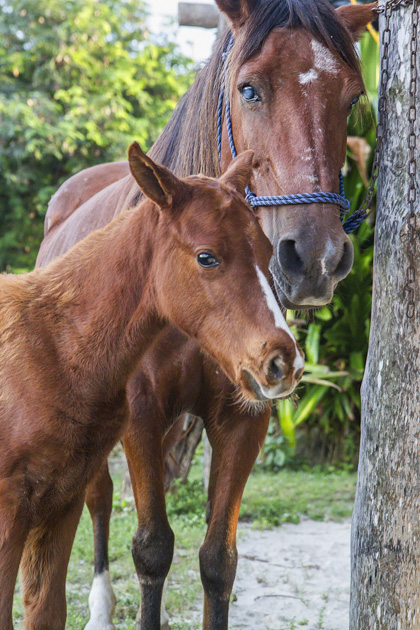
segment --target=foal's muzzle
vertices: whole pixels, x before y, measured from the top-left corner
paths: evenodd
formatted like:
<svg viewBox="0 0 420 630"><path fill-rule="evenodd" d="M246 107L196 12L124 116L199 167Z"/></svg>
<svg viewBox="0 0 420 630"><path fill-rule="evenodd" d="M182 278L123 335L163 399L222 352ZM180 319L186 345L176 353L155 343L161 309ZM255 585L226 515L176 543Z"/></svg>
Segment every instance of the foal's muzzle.
<svg viewBox="0 0 420 630"><path fill-rule="evenodd" d="M294 360L293 365L287 365L281 353L276 351L268 356L263 363L259 374L257 375L247 368L242 368L242 384L245 388L256 400L263 401L288 397L293 391L302 377L304 366L303 355L299 349Z"/></svg>

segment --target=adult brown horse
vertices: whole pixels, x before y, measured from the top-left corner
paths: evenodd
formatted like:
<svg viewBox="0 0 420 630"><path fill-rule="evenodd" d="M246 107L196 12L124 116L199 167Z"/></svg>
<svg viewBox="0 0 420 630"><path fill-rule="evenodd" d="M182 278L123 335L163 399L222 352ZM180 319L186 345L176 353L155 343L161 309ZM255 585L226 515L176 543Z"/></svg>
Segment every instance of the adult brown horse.
<svg viewBox="0 0 420 630"><path fill-rule="evenodd" d="M255 151L252 190L259 194L338 190L338 173L345 159L347 114L364 89L352 42L372 18L372 4L361 7L348 6L334 12L325 0L218 0L218 5L229 18L236 41L230 55L230 85L233 128L237 150L252 147ZM209 491L208 532L199 556L205 595L204 627L210 629L227 627L228 603L236 568L235 533L242 491L266 433L269 410L256 414L232 402L233 387L214 365L203 360L195 344L176 330L168 328L144 357L129 385L130 421L124 440L140 523L133 541L133 555L143 594L140 628L159 629L158 610L162 586L172 559L173 536L165 514L163 483L163 459L170 442L167 430L182 412L188 411L203 418L214 451ZM302 308L328 303L339 280L349 272L352 262L352 246L341 226L337 207L327 203L304 206L260 208L257 215L274 248L271 269L279 298L285 306ZM181 175L199 171L212 175L220 173L216 142L218 97L222 79L222 57L231 35L225 34L150 153ZM116 194L126 186L126 162L90 168L66 182L53 198L47 214L46 234L37 263L41 265L64 251L85 234L113 218L102 211L92 214L86 201L112 183L101 195ZM92 615L88 630L112 628L113 597L108 575L107 537L113 486L105 466L89 489L87 498L95 528L95 578L90 600ZM231 160L225 126L222 143L222 171ZM161 462L160 476L148 472L150 457ZM155 431L164 445L156 453Z"/></svg>
<svg viewBox="0 0 420 630"><path fill-rule="evenodd" d="M169 170L154 163L135 143L130 149L130 167L135 180L118 199L122 213L105 228L92 234L48 267L23 276L1 276L0 287L0 629L10 630L14 584L23 551L22 571L26 630L64 630L66 617L65 582L68 559L84 501L86 485L123 431L128 415L126 383L140 357L169 323L193 337L238 387L238 393L251 406L263 390L267 398L290 394L303 371L303 358L270 289L267 277L272 247L242 195L251 173L252 151L241 154L219 180L197 177L179 180ZM148 199L133 208L132 200L139 184ZM111 195L106 202L115 208L115 200Z"/></svg>

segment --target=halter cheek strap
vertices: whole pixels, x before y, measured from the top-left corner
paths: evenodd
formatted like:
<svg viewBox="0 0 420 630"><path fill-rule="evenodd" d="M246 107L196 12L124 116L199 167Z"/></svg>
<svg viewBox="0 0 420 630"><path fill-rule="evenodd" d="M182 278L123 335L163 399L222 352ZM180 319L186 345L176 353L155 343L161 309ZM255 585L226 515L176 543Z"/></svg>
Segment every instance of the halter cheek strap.
<svg viewBox="0 0 420 630"><path fill-rule="evenodd" d="M362 210L358 210L346 220L344 222L344 217L349 211L350 207L350 203L345 197L343 177L341 170L339 171L339 193L324 192L300 193L290 195L270 196L257 196L247 186L245 190L245 198L251 207L290 205L310 204L315 203L331 203L340 206L340 218L343 224L343 228L346 233L354 231L365 219L367 215L366 211ZM226 51L222 54L223 66L223 74L219 97L217 113L217 139L219 159L221 163L222 146L223 105L225 102L225 117L227 128L228 138L232 157L235 158L237 154L233 136L229 94L227 83L227 72L228 64L227 59L234 43L234 37L231 35Z"/></svg>

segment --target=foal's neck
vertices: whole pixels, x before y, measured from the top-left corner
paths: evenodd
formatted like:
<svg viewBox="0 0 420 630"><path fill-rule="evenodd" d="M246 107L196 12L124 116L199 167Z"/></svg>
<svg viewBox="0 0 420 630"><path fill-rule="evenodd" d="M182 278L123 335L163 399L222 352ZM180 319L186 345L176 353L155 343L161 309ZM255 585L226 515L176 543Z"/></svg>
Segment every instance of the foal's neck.
<svg viewBox="0 0 420 630"><path fill-rule="evenodd" d="M138 208L125 212L103 229L91 234L62 257L40 272L41 286L45 287L43 294L53 315L54 327L51 332L65 367L70 367L84 379L89 379L93 374L93 381L100 383L110 391L119 389L154 336L166 324L157 310L154 281L154 262L158 217L158 212L147 199Z"/></svg>

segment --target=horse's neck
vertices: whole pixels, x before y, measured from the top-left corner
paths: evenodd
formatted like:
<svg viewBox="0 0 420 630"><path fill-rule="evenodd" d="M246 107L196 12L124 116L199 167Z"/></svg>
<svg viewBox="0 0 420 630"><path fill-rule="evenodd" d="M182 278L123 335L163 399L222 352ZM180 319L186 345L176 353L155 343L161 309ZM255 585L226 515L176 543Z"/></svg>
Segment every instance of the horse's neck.
<svg viewBox="0 0 420 630"><path fill-rule="evenodd" d="M38 275L43 287L43 302L53 314L54 327L52 333L64 364L71 364L87 378L93 374L96 381L99 375L104 387L118 387L118 381L125 378L163 323L157 312L154 290L154 251L156 247L156 215L150 201L144 201L139 208L124 213L102 230L92 233L63 257L55 261Z"/></svg>

